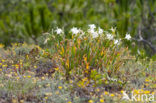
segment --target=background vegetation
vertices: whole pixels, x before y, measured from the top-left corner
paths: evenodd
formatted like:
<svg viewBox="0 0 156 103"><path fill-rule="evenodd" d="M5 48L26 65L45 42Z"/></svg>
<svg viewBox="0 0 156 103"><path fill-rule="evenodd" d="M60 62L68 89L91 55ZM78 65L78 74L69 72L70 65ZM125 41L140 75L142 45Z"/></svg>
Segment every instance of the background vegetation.
<svg viewBox="0 0 156 103"><path fill-rule="evenodd" d="M125 45L128 45L132 50L132 52L136 54L138 50L138 46L142 56L148 55L149 56L153 56L156 52L155 45L156 47L156 32L155 28L156 24L155 18L156 18L156 0L75 0L18 0L0 0L0 42L6 45L10 45L10 43L15 42L21 42L25 41L28 43L38 43L37 38L45 32L51 31L52 28L61 27L67 32L68 32L70 28L74 26L84 28L89 24L95 24L107 30L112 27L116 27L121 37L124 37L127 32L131 34L136 40L132 42L134 43L125 42Z"/></svg>

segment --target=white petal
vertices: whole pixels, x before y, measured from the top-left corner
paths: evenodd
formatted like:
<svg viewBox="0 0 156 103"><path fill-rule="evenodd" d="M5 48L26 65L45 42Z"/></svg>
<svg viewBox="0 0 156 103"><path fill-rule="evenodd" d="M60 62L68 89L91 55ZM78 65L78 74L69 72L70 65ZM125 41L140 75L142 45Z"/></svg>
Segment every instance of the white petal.
<svg viewBox="0 0 156 103"><path fill-rule="evenodd" d="M96 28L95 24L90 24L89 27L91 29L95 29Z"/></svg>

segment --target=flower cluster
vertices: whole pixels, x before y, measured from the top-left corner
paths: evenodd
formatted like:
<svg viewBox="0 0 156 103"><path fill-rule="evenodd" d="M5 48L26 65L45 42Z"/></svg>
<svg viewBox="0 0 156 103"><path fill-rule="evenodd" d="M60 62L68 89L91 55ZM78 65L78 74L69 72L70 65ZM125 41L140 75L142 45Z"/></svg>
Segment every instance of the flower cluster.
<svg viewBox="0 0 156 103"><path fill-rule="evenodd" d="M73 36L77 36L81 38L81 37L85 35L88 36L90 35L92 38L92 39L96 39L97 37L101 37L109 40L114 42L115 45L120 45L122 40L124 39L129 40L131 40L132 37L131 36L129 33L125 34L125 38L117 38L116 34L115 36L116 28L111 27L113 28L109 29L112 31L111 32L105 31L100 27L98 27L94 24L89 24L88 27L89 27L87 31L86 29L87 32L85 32L79 28L75 27L71 28L69 33L71 33L73 38ZM60 28L57 27L56 30L54 30L57 35L61 35L64 34L64 31ZM45 38L44 44L46 44L50 39L51 38L47 38L46 40Z"/></svg>

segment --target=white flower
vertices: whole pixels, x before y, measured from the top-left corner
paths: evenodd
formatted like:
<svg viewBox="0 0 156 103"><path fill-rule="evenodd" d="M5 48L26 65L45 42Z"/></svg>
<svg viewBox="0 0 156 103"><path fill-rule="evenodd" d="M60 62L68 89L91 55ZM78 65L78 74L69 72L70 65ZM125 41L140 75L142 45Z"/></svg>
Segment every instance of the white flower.
<svg viewBox="0 0 156 103"><path fill-rule="evenodd" d="M111 30L113 32L117 31L116 30L116 28L111 27L110 31Z"/></svg>
<svg viewBox="0 0 156 103"><path fill-rule="evenodd" d="M89 29L93 29L92 30L96 28L95 24L90 24L89 27Z"/></svg>
<svg viewBox="0 0 156 103"><path fill-rule="evenodd" d="M96 31L93 29L88 29L88 32L92 34L93 33Z"/></svg>
<svg viewBox="0 0 156 103"><path fill-rule="evenodd" d="M114 43L116 45L120 44L119 43L119 40L115 40Z"/></svg>
<svg viewBox="0 0 156 103"><path fill-rule="evenodd" d="M103 28L102 30L99 26L98 31L99 34L103 34Z"/></svg>
<svg viewBox="0 0 156 103"><path fill-rule="evenodd" d="M130 34L126 34L125 39L130 40L131 39L131 35Z"/></svg>
<svg viewBox="0 0 156 103"><path fill-rule="evenodd" d="M96 32L92 32L92 37L94 38L96 38L100 35Z"/></svg>
<svg viewBox="0 0 156 103"><path fill-rule="evenodd" d="M95 38L99 36L98 32L94 31L94 29L89 29L88 32L93 36L91 37Z"/></svg>
<svg viewBox="0 0 156 103"><path fill-rule="evenodd" d="M109 34L106 34L106 35L109 40L113 40L113 35Z"/></svg>
<svg viewBox="0 0 156 103"><path fill-rule="evenodd" d="M63 32L64 31L60 28L58 28L54 31L58 34L62 34Z"/></svg>
<svg viewBox="0 0 156 103"><path fill-rule="evenodd" d="M80 33L80 30L75 27L74 26L71 30L72 34L76 34Z"/></svg>

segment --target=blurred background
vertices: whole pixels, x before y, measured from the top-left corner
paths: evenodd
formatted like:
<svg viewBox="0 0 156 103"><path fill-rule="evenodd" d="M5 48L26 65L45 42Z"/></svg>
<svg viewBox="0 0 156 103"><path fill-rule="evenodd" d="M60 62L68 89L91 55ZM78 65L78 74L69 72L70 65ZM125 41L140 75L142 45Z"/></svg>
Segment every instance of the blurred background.
<svg viewBox="0 0 156 103"><path fill-rule="evenodd" d="M65 32L68 32L70 28L74 26L82 28L87 28L88 24L95 24L106 30L110 29L112 27L116 27L117 31L123 39L126 33L130 33L133 38L132 42L126 42L125 40L125 45L130 47L133 53L137 53L144 56L156 57L154 54L156 54L156 0L0 0L0 43L4 44L7 46L15 42L22 42L24 41L28 43L38 43L38 39L43 33L48 32L53 28L59 27L64 28Z"/></svg>

